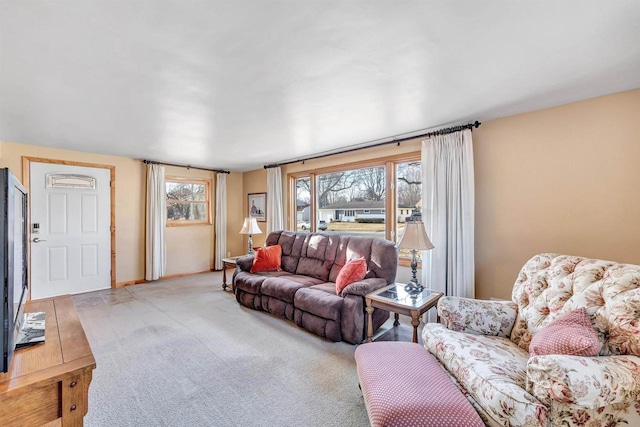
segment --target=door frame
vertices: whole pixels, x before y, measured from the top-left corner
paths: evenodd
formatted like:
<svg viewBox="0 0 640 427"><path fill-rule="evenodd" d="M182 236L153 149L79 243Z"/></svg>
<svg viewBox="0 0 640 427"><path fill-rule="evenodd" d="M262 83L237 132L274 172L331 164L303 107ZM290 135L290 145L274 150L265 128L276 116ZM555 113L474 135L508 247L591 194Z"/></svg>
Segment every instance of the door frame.
<svg viewBox="0 0 640 427"><path fill-rule="evenodd" d="M110 169L110 213L111 261L111 271L110 280L112 289L116 288L116 253L115 249L116 235L115 202L115 188L116 178L114 165L108 165L56 159L22 156L23 185L28 191L29 204L28 215L29 233L31 233L30 227L31 221L30 215L31 205L30 172L30 166L31 162L55 164L106 169ZM29 260L29 272L28 276L29 280L29 294L28 299L31 300L31 255L30 251L31 245L29 245L29 250L28 254Z"/></svg>

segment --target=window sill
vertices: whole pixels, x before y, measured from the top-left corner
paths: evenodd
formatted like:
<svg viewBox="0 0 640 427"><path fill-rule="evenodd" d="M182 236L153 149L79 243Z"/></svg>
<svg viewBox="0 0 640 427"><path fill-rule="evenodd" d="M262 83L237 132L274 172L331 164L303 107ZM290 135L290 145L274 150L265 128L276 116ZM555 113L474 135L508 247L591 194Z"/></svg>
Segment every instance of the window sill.
<svg viewBox="0 0 640 427"><path fill-rule="evenodd" d="M212 225L212 223L207 221L173 221L169 222L169 221L166 223L166 227L173 227L194 226L208 226Z"/></svg>

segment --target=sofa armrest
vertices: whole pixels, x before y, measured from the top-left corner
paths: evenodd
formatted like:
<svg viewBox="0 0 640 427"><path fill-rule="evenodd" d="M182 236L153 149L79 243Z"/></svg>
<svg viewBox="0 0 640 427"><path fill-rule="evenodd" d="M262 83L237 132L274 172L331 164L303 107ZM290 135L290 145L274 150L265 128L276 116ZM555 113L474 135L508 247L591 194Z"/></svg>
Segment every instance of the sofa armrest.
<svg viewBox="0 0 640 427"><path fill-rule="evenodd" d="M617 403L629 403L640 400L640 357L634 356L603 356L589 357L565 355L545 355L530 357L527 366L527 391L549 407L552 401L594 409Z"/></svg>
<svg viewBox="0 0 640 427"><path fill-rule="evenodd" d="M345 297L347 294L365 296L370 293L387 285L386 280L381 278L371 278L367 279L364 279L360 281L354 282L346 286L342 291L341 296Z"/></svg>
<svg viewBox="0 0 640 427"><path fill-rule="evenodd" d="M247 255L236 259L236 262L237 268L242 271L250 272L251 268L253 265L254 255Z"/></svg>
<svg viewBox="0 0 640 427"><path fill-rule="evenodd" d="M510 301L494 301L445 296L440 299L438 303L438 314L442 319L444 324L448 329L460 332L465 332L482 335L487 335L505 337L509 337L515 321L517 313L517 305Z"/></svg>

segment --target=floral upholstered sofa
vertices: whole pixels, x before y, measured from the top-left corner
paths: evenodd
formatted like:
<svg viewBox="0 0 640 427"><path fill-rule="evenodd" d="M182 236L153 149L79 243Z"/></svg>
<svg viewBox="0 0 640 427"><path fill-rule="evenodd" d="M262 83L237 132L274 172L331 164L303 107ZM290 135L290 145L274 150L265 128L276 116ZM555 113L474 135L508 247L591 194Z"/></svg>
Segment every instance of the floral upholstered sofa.
<svg viewBox="0 0 640 427"><path fill-rule="evenodd" d="M530 259L521 270L513 288L512 301L484 301L451 297L442 297L437 308L444 324L426 324L422 334L424 345L441 363L466 394L488 425L517 426L640 426L640 309L640 266L557 254L540 254ZM577 340L583 337L561 332L547 335L544 328L577 311L582 313L597 345L594 356L578 356L555 350L541 356L532 345L533 356L529 351L532 340L566 349L568 344L561 340Z"/></svg>

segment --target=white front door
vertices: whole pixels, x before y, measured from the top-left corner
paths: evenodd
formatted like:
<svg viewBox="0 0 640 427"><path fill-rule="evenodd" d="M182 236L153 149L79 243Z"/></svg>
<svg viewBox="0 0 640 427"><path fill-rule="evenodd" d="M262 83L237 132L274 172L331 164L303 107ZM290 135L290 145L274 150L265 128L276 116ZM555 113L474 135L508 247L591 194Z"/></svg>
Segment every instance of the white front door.
<svg viewBox="0 0 640 427"><path fill-rule="evenodd" d="M60 164L30 162L30 183L31 221L30 228L31 268L31 299L38 299L67 294L72 294L110 288L111 284L111 234L110 169L64 165Z"/></svg>

